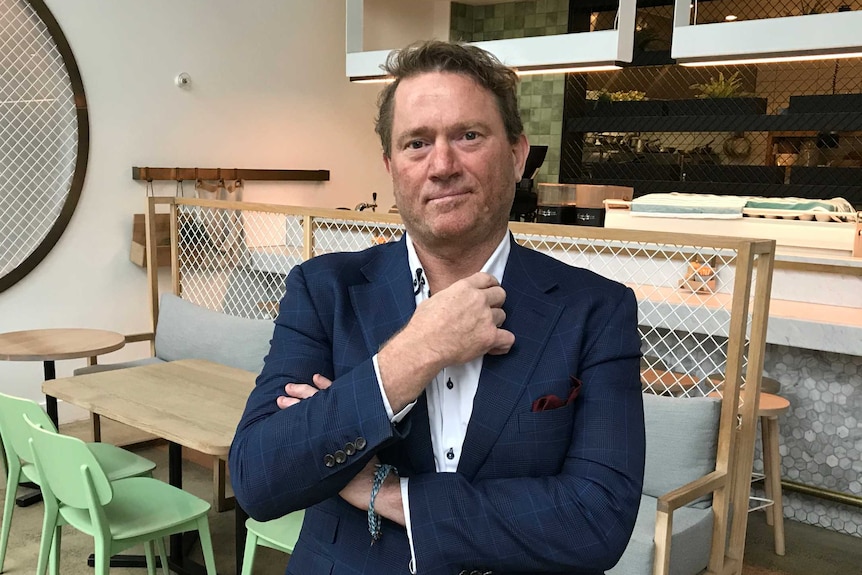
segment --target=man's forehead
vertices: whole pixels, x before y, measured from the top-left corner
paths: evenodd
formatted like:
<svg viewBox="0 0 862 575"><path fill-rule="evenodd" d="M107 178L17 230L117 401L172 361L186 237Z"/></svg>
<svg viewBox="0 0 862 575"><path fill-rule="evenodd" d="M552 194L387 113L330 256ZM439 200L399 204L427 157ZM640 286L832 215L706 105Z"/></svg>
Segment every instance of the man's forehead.
<svg viewBox="0 0 862 575"><path fill-rule="evenodd" d="M399 107L403 109L404 105L414 105L434 99L458 98L461 102L478 99L495 99L495 95L470 75L462 73L430 71L421 73L402 79L396 87L393 100L393 110L395 119L399 116ZM465 100L464 96L469 96Z"/></svg>

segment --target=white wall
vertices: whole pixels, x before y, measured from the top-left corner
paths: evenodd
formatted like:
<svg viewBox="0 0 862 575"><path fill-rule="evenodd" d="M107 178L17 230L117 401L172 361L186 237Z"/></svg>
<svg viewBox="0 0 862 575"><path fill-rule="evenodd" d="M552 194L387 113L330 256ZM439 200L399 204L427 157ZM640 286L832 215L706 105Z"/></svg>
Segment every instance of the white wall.
<svg viewBox="0 0 862 575"><path fill-rule="evenodd" d="M129 333L150 330L145 271L128 261L132 213L144 211L145 185L131 180L131 166L181 166L301 169L330 169L331 181L323 183L246 183L245 200L310 206L353 206L377 193L383 210L393 203L390 183L381 163L380 145L373 131L374 105L379 86L350 84L345 77L344 8L343 0L247 0L243 2L175 0L47 0L76 57L87 95L91 130L90 160L81 200L68 228L54 249L32 273L0 295L0 331L55 327L94 327ZM0 391L40 400L41 363L0 361ZM104 357L103 361L120 361L146 355L146 345L137 344ZM58 361L58 377L67 376L85 360ZM181 90L174 85L174 77L183 70L192 76L191 90ZM174 183L157 183L157 193L173 194Z"/></svg>

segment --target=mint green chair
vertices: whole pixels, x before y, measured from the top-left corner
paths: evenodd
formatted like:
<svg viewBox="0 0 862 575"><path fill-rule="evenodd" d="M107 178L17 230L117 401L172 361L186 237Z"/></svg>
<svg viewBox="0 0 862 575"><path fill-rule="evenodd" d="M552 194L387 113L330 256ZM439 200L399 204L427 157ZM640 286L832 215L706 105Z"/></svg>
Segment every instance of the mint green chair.
<svg viewBox="0 0 862 575"><path fill-rule="evenodd" d="M0 573L3 570L17 488L20 483L27 482L42 484L34 464L29 443L30 431L22 416L26 414L33 422L46 429L56 431L52 421L36 402L0 393L0 437L2 441L6 463L7 480L2 523L0 530ZM137 476L150 475L156 464L149 460L110 444L98 443L89 443L88 447L108 476L109 480Z"/></svg>
<svg viewBox="0 0 862 575"><path fill-rule="evenodd" d="M292 553L300 532L304 518L304 510L300 510L279 518L265 522L261 522L250 518L246 521L247 534L241 575L251 575L253 570L256 547L262 546L274 549L288 554Z"/></svg>
<svg viewBox="0 0 862 575"><path fill-rule="evenodd" d="M58 559L51 564L55 574L60 555L60 525L67 524L93 537L95 541L95 575L109 574L111 556L139 544L144 545L149 575L155 575L154 542L158 547L164 574L168 575L168 562L164 545L164 537L194 530L198 531L207 574L216 575L215 561L207 514L210 508L209 503L185 491L153 478L135 477L110 481L91 451L83 441L43 429L25 417L33 433L30 442L37 470L42 481L41 486L45 503L45 514L36 575L44 575L48 564L49 553Z"/></svg>

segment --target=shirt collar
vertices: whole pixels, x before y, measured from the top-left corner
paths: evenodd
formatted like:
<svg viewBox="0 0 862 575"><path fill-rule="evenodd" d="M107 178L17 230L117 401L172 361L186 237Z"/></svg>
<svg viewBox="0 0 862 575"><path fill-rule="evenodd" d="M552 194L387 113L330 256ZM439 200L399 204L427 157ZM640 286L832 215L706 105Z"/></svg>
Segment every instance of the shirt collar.
<svg viewBox="0 0 862 575"><path fill-rule="evenodd" d="M424 270L409 234L405 231L405 237L408 255L408 263L413 281L414 292L417 304L430 296L429 289L424 274ZM511 248L509 233L506 233L498 246L479 271L492 275L502 286L504 272Z"/></svg>

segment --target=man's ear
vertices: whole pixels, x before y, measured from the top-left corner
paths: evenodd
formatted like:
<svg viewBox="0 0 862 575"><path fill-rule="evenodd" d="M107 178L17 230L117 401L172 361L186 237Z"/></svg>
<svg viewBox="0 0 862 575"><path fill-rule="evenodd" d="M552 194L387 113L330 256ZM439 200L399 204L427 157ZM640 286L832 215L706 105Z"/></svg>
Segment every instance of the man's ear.
<svg viewBox="0 0 862 575"><path fill-rule="evenodd" d="M391 176L391 166L390 162L391 162L390 158L385 152L382 156L383 162L386 170L389 175Z"/></svg>
<svg viewBox="0 0 862 575"><path fill-rule="evenodd" d="M520 180L524 172L526 161L529 151L529 144L527 138L524 134L521 134L515 144L513 144L513 155L515 171L515 181Z"/></svg>

